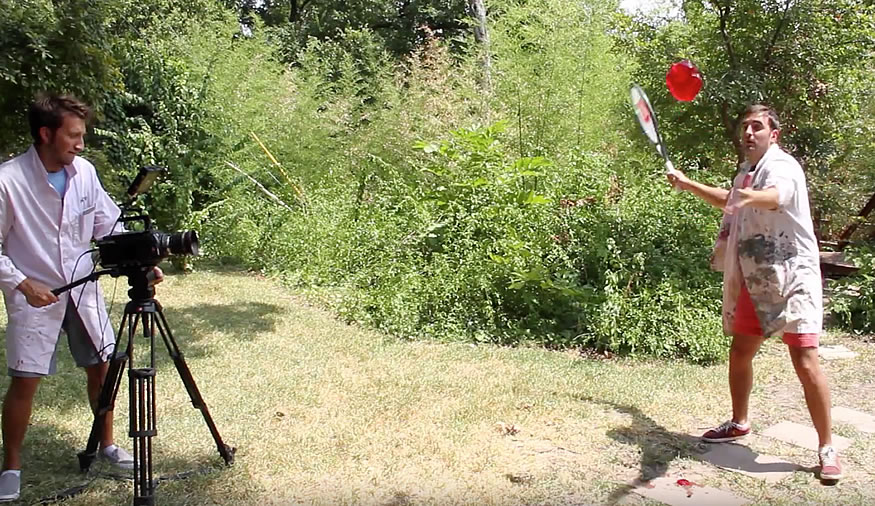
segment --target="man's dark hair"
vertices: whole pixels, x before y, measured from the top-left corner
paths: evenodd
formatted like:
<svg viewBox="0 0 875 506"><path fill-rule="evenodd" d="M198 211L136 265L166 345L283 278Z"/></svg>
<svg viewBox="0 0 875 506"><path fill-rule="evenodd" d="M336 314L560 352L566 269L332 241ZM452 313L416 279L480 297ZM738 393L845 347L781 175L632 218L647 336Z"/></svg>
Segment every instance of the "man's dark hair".
<svg viewBox="0 0 875 506"><path fill-rule="evenodd" d="M740 125L745 117L754 114L760 114L764 113L768 115L769 121L769 125L772 130L780 130L781 126L777 112L772 107L761 104L752 104L747 107L740 116L738 123Z"/></svg>
<svg viewBox="0 0 875 506"><path fill-rule="evenodd" d="M29 108L28 117L31 134L35 144L42 144L39 132L40 128L47 127L54 131L62 125L64 116L71 113L87 122L91 117L91 110L87 105L71 95L39 94Z"/></svg>

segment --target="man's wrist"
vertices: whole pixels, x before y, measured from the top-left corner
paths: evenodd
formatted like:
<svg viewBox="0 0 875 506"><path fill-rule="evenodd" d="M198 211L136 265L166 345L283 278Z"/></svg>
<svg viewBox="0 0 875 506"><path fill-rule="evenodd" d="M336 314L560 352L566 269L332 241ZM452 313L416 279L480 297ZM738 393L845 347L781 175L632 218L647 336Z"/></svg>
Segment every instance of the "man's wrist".
<svg viewBox="0 0 875 506"><path fill-rule="evenodd" d="M16 290L21 291L23 294L28 295L32 292L32 286L30 278L25 278L16 286Z"/></svg>

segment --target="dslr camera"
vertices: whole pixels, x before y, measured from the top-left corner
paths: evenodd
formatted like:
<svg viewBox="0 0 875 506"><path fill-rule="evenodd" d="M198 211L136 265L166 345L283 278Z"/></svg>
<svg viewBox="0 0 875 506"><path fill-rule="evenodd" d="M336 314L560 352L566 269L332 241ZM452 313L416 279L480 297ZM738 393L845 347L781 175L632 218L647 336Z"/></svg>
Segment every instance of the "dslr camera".
<svg viewBox="0 0 875 506"><path fill-rule="evenodd" d="M126 222L141 220L144 224L145 230L136 232L125 232L106 236L96 242L102 266L107 269L123 269L157 265L164 259L172 255L199 255L199 246L197 234L194 230L184 232L168 233L154 230L148 216L141 215L122 219Z"/></svg>
<svg viewBox="0 0 875 506"><path fill-rule="evenodd" d="M123 223L142 222L144 231L131 231L108 235L96 241L101 265L106 269L127 271L145 267L155 266L168 256L175 255L199 255L199 245L197 233L193 230L181 232L167 233L155 230L148 215L124 216L125 212L137 196L148 189L163 169L159 167L142 167L127 191L129 200L122 208L122 215L118 221Z"/></svg>

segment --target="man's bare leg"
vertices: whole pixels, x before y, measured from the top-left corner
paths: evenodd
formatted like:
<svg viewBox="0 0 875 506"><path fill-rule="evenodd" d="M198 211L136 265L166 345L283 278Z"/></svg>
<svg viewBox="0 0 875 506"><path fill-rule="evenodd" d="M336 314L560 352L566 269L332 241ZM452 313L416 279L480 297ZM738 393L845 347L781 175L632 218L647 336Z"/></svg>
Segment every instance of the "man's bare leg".
<svg viewBox="0 0 875 506"><path fill-rule="evenodd" d="M21 470L21 451L32 411L33 400L38 388L41 378L11 377L11 382L4 399L2 417L2 436L4 449L3 470Z"/></svg>
<svg viewBox="0 0 875 506"><path fill-rule="evenodd" d="M733 336L730 352L729 367L729 379L733 413L732 421L740 425L746 425L748 421L749 399L753 384L753 371L752 362L754 357L765 339L761 337L749 336Z"/></svg>
<svg viewBox="0 0 875 506"><path fill-rule="evenodd" d="M85 368L87 379L87 387L89 400L92 410L96 412L98 405L99 397L108 369L109 361ZM103 424L103 432L101 435L101 447L106 447L114 444L113 431L113 411L108 411L104 417Z"/></svg>
<svg viewBox="0 0 875 506"><path fill-rule="evenodd" d="M820 447L832 445L831 432L831 402L828 381L820 366L817 348L813 347L804 348L789 346L788 350L795 369L803 388L807 406L813 423L818 434Z"/></svg>

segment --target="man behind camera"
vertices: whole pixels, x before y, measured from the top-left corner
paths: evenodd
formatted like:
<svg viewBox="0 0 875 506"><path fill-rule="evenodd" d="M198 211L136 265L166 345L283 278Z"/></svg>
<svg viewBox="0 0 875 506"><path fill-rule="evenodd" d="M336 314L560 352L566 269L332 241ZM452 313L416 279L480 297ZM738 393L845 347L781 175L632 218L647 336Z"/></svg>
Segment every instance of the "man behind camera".
<svg viewBox="0 0 875 506"><path fill-rule="evenodd" d="M114 348L114 336L99 285L89 283L55 297L50 290L89 275L94 267L88 252L92 239L105 236L115 228L120 212L100 184L93 165L77 155L83 150L89 107L71 96L41 95L29 108L29 124L34 143L26 152L0 166L0 288L3 292L7 311L6 346L8 374L11 378L2 409L3 470L0 476L0 502L18 499L20 491L21 450L31 413L33 399L42 377L55 373L61 330L66 334L69 348L77 365L86 371L89 402L94 410L108 367L108 358ZM112 415L111 411L105 415L99 455L121 469L131 469L134 461L128 452L113 443Z"/></svg>

